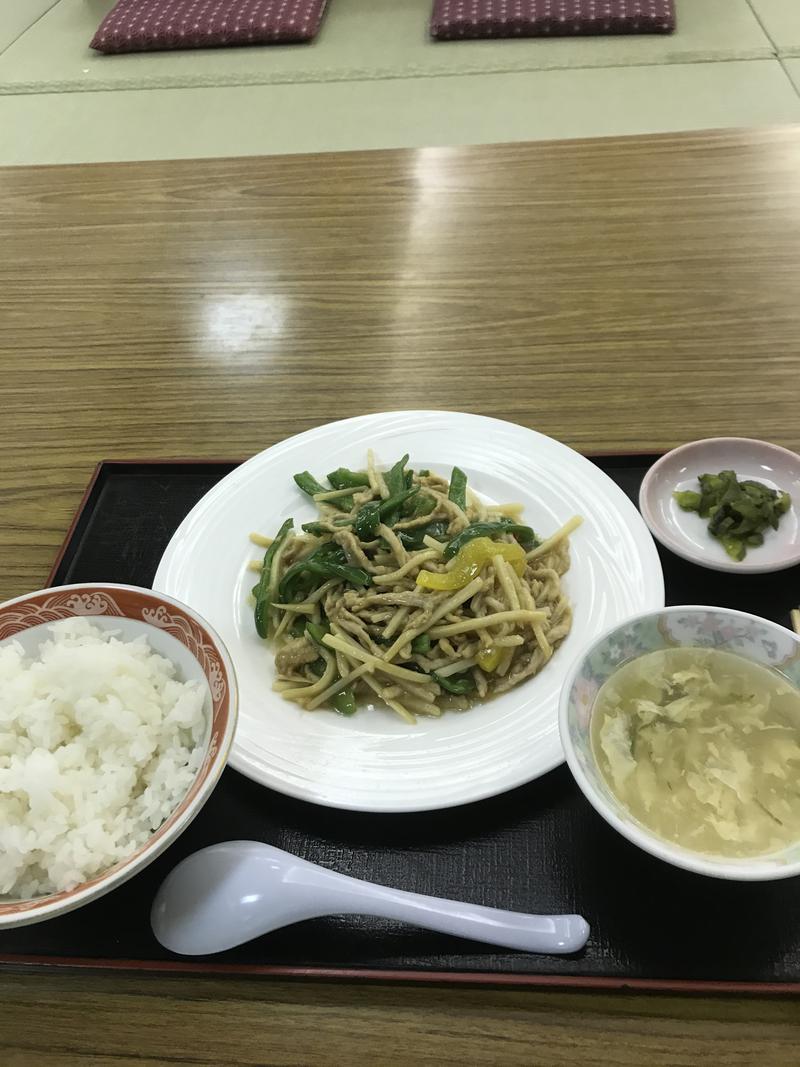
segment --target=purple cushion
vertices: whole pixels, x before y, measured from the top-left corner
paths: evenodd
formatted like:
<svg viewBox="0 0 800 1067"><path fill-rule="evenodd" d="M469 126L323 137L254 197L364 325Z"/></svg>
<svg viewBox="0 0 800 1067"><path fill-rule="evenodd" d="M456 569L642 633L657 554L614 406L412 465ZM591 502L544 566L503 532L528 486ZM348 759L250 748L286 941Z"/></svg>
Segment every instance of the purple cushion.
<svg viewBox="0 0 800 1067"><path fill-rule="evenodd" d="M100 25L90 45L93 49L106 53L273 43L288 43L309 41L316 35L328 0L119 0Z"/></svg>
<svg viewBox="0 0 800 1067"><path fill-rule="evenodd" d="M448 40L524 36L561 36L586 34L669 33L675 29L674 0L435 0L430 29L432 37Z"/></svg>

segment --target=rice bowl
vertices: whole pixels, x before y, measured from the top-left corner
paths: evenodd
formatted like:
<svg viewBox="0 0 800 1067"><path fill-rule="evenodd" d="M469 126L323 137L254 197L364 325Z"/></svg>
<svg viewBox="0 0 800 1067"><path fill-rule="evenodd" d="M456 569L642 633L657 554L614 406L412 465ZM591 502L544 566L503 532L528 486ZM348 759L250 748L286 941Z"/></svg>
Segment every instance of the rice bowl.
<svg viewBox="0 0 800 1067"><path fill-rule="evenodd" d="M233 669L226 651L205 622L180 603L147 590L129 586L95 585L46 590L0 605L0 928L21 925L68 911L108 891L154 859L186 827L209 796L224 766L235 726L237 698Z"/></svg>

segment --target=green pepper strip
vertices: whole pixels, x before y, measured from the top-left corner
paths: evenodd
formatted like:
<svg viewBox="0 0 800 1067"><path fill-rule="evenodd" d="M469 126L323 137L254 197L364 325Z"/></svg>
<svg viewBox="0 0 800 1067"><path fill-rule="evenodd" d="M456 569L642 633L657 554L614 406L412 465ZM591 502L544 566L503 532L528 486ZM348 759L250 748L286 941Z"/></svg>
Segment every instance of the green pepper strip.
<svg viewBox="0 0 800 1067"><path fill-rule="evenodd" d="M418 493L420 487L415 487L410 490L404 490L393 497L389 498L385 501L372 501L362 507L356 515L355 519L347 518L338 518L333 520L335 526L340 527L353 526L356 533L360 540L367 541L373 538L381 521L386 521L387 525L392 525L396 518L391 518L391 514L398 506Z"/></svg>
<svg viewBox="0 0 800 1067"><path fill-rule="evenodd" d="M293 518L285 521L272 543L266 551L262 565L260 580L254 591L256 603L255 604L254 615L256 630L260 637L265 638L269 636L269 620L270 578L273 559L278 549L293 527Z"/></svg>
<svg viewBox="0 0 800 1067"><path fill-rule="evenodd" d="M397 520L400 507L408 500L417 495L421 488L417 485L409 489L404 489L380 503L379 508L381 520L389 527L393 526Z"/></svg>
<svg viewBox="0 0 800 1067"><path fill-rule="evenodd" d="M407 453L396 463L384 477L384 480L391 497L399 493L406 487L404 470L409 458Z"/></svg>
<svg viewBox="0 0 800 1067"><path fill-rule="evenodd" d="M365 473L353 472L346 468L341 467L329 474L327 478L332 487L336 490L340 490L348 488L360 488L369 486L370 482L368 477Z"/></svg>
<svg viewBox="0 0 800 1067"><path fill-rule="evenodd" d="M412 485L412 489L404 489L394 495L382 500L379 506L381 513L381 517L388 527L392 525L388 520L390 515L397 511L401 504L405 504L405 500L409 500L419 492L419 485Z"/></svg>
<svg viewBox="0 0 800 1067"><path fill-rule="evenodd" d="M370 576L364 569L347 565L344 561L346 557L340 547L324 544L314 551L288 568L280 582L279 593L281 602L290 603L292 590L297 579L302 575L310 574L326 580L330 578L342 578L351 585L362 587L372 584Z"/></svg>
<svg viewBox="0 0 800 1067"><path fill-rule="evenodd" d="M323 645L323 639L326 634L330 632L327 626L323 626L309 621L306 624L306 634L318 645Z"/></svg>
<svg viewBox="0 0 800 1067"><path fill-rule="evenodd" d="M330 492L331 490L323 486L307 471L294 475L294 480L297 485L303 492L312 497L317 494ZM354 502L352 496L346 496L331 500L330 503L338 509L346 512L351 510ZM347 488L345 485L341 488Z"/></svg>
<svg viewBox="0 0 800 1067"><path fill-rule="evenodd" d="M357 709L354 692L350 686L333 695L331 702L333 707L340 714L347 716L354 714ZM318 645L323 646L323 638L329 631L329 627L308 622L306 626L306 634Z"/></svg>
<svg viewBox="0 0 800 1067"><path fill-rule="evenodd" d="M312 497L316 494L329 492L307 471L294 475L294 480L297 485L303 492Z"/></svg>
<svg viewBox="0 0 800 1067"><path fill-rule="evenodd" d="M308 523L302 524L302 530L307 533L320 537L324 536L330 532L320 523L316 521L313 521Z"/></svg>
<svg viewBox="0 0 800 1067"><path fill-rule="evenodd" d="M417 653L426 653L430 651L431 647L431 637L427 634L422 634L413 639L411 643L412 652Z"/></svg>
<svg viewBox="0 0 800 1067"><path fill-rule="evenodd" d="M336 520L336 525L353 525L360 540L372 540L381 521L392 527L397 520L400 508L419 493L420 486L407 486L406 481L408 474L414 474L403 470L408 458L406 454L385 476L385 481L390 491L390 496L384 501L373 501L363 506L357 514L355 520L346 519Z"/></svg>
<svg viewBox="0 0 800 1067"><path fill-rule="evenodd" d="M398 532L398 537L405 548L418 549L424 547L424 537L429 536L437 540L442 541L446 540L447 528L447 522L436 521L422 527L417 527L408 531L403 530Z"/></svg>
<svg viewBox="0 0 800 1067"><path fill-rule="evenodd" d="M458 467L454 467L451 476L448 493L448 499L457 505L462 511L466 511L466 499L467 477L465 473Z"/></svg>
<svg viewBox="0 0 800 1067"><path fill-rule="evenodd" d="M435 672L431 672L431 677L441 688L450 693L458 695L463 695L471 691L476 687L473 678L468 674L455 675L443 678Z"/></svg>
<svg viewBox="0 0 800 1067"><path fill-rule="evenodd" d="M380 511L380 502L374 501L363 506L356 515L354 523L354 531L356 535L362 542L366 542L370 541L374 538L381 520Z"/></svg>
<svg viewBox="0 0 800 1067"><path fill-rule="evenodd" d="M478 537L491 537L497 535L512 534L526 551L536 546L538 542L534 531L530 527L519 524L510 519L502 519L495 522L480 522L469 525L456 537L448 543L443 554L444 559L448 560L454 557L467 542Z"/></svg>
<svg viewBox="0 0 800 1067"><path fill-rule="evenodd" d="M340 714L346 716L350 716L354 714L357 709L355 697L352 687L347 687L332 697L332 704L335 710Z"/></svg>
<svg viewBox="0 0 800 1067"><path fill-rule="evenodd" d="M434 498L428 494L422 492L415 498L413 506L410 510L410 516L416 518L429 514L436 508L436 502Z"/></svg>

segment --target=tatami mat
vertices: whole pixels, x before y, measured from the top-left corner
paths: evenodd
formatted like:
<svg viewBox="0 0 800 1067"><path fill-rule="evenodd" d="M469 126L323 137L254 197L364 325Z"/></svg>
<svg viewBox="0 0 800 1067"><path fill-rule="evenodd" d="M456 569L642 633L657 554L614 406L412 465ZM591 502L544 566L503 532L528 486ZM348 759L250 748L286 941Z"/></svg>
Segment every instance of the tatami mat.
<svg viewBox="0 0 800 1067"><path fill-rule="evenodd" d="M779 55L784 56L800 56L800 0L750 0L751 5L762 25L774 44Z"/></svg>
<svg viewBox="0 0 800 1067"><path fill-rule="evenodd" d="M800 58L786 58L783 62L788 75L792 80L800 97Z"/></svg>
<svg viewBox="0 0 800 1067"><path fill-rule="evenodd" d="M0 0L0 54L21 36L46 12L53 7L59 0Z"/></svg>
<svg viewBox="0 0 800 1067"><path fill-rule="evenodd" d="M614 68L408 80L174 90L0 96L0 125L8 134L0 139L0 164L80 162L238 155L439 145L662 132L685 129L800 122L800 100L777 61Z"/></svg>
<svg viewBox="0 0 800 1067"><path fill-rule="evenodd" d="M311 45L180 51L108 57L91 52L87 42L115 0L0 0L0 164L73 162L403 147L611 135L800 122L800 60L774 58L800 56L800 0L677 0L678 30L674 35L433 43L426 32L433 0L331 0L320 34Z"/></svg>
<svg viewBox="0 0 800 1067"><path fill-rule="evenodd" d="M433 0L330 0L321 32L313 44L181 51L119 56L101 56L88 49L89 39L114 0L61 0L0 56L0 92L10 93L322 82L404 79L560 69L672 64L766 58L773 56L771 44L746 0L678 0L678 31L673 35L612 36L575 39L517 39L497 41L432 42L426 33ZM3 0L25 5L42 0Z"/></svg>

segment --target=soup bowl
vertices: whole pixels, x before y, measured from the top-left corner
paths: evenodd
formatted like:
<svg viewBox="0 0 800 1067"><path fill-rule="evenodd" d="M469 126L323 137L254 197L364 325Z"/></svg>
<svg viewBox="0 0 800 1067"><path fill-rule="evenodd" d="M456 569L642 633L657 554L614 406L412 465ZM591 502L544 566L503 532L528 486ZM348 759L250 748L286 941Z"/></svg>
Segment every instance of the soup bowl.
<svg viewBox="0 0 800 1067"><path fill-rule="evenodd" d="M581 790L598 813L619 833L646 852L676 866L708 876L743 881L774 880L800 874L800 838L778 852L744 858L731 858L697 852L664 839L638 821L612 791L595 759L590 729L598 693L604 683L629 661L655 651L678 648L715 649L735 654L778 672L789 683L800 688L800 638L791 631L771 621L731 609L702 606L669 607L634 617L613 628L585 649L569 671L561 693L559 715L560 734L569 768Z"/></svg>

